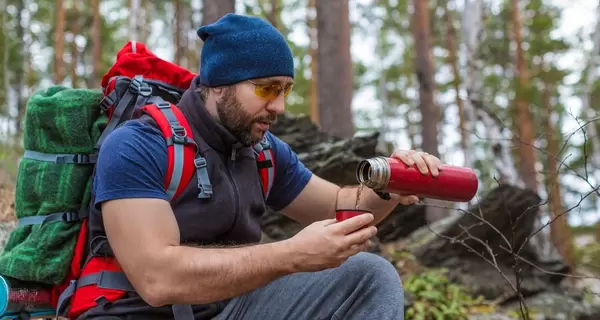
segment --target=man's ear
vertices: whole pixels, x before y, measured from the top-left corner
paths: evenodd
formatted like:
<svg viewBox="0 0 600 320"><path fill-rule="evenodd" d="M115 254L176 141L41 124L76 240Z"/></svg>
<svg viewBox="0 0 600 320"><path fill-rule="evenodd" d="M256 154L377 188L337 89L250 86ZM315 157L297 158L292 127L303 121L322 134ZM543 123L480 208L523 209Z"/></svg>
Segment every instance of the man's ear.
<svg viewBox="0 0 600 320"><path fill-rule="evenodd" d="M234 89L233 86L222 86L218 87L213 87L212 89L214 93L215 97L215 100L218 102L222 102L226 97L229 92L228 90L232 90Z"/></svg>
<svg viewBox="0 0 600 320"><path fill-rule="evenodd" d="M215 94L220 95L222 94L223 90L224 87L214 87L212 88L211 88Z"/></svg>
<svg viewBox="0 0 600 320"><path fill-rule="evenodd" d="M212 90L215 95L215 99L220 102L224 98L225 88L226 87L213 87Z"/></svg>

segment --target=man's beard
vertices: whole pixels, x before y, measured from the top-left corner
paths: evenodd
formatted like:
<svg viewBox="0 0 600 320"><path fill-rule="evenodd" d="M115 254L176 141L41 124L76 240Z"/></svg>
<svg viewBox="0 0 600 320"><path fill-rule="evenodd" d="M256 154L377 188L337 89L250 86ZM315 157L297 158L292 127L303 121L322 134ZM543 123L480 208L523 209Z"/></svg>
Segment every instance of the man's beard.
<svg viewBox="0 0 600 320"><path fill-rule="evenodd" d="M218 116L221 123L236 137L238 141L244 145L249 146L256 144L262 140L263 136L252 136L252 127L255 122L274 122L277 117L275 114L270 114L266 116L254 118L245 111L241 103L238 101L233 88L228 88L224 94L223 101L216 103Z"/></svg>

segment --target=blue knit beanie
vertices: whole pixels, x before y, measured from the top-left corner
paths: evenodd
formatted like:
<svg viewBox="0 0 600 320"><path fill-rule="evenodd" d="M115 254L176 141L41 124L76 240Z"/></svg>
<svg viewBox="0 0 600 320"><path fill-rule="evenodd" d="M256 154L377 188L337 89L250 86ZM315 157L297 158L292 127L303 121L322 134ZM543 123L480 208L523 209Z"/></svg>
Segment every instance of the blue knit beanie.
<svg viewBox="0 0 600 320"><path fill-rule="evenodd" d="M229 13L214 23L200 27L197 32L198 36L204 41L201 57L200 76L200 82L204 85L210 87L233 84L242 81L254 78L261 78L273 76L294 76L293 56L284 36L274 27L263 18L245 16Z"/></svg>

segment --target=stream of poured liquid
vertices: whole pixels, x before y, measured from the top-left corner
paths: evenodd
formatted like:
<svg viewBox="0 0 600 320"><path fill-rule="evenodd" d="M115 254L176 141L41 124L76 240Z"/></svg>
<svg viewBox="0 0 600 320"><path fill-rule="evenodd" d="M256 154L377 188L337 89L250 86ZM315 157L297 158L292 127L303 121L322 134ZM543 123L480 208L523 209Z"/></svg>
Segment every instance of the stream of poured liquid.
<svg viewBox="0 0 600 320"><path fill-rule="evenodd" d="M360 199L362 191L364 187L365 186L361 183L357 189L356 199L355 204L355 209L359 209L360 203Z"/></svg>

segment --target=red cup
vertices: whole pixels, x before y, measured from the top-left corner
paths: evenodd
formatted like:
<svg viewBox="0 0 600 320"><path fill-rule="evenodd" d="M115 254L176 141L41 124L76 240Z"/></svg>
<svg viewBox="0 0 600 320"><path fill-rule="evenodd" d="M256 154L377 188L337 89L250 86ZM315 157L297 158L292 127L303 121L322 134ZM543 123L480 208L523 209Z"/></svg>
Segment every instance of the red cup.
<svg viewBox="0 0 600 320"><path fill-rule="evenodd" d="M370 211L358 209L339 209L337 210L336 211L336 219L339 223L340 222L350 218L363 214L367 213L371 213Z"/></svg>

